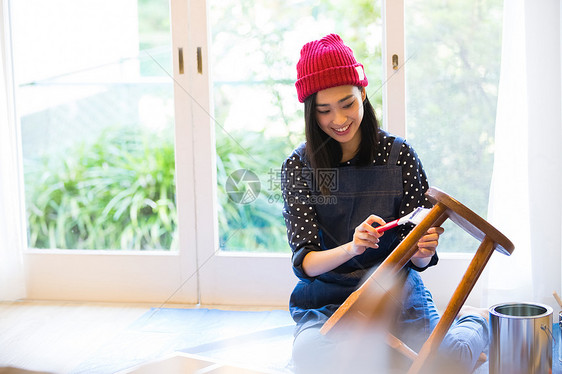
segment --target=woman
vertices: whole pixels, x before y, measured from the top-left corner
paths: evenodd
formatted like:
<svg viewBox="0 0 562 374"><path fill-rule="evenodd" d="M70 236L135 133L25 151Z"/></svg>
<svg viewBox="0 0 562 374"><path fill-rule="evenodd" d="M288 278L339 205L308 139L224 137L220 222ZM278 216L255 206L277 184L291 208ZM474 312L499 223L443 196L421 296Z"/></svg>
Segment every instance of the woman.
<svg viewBox="0 0 562 374"><path fill-rule="evenodd" d="M290 311L297 324L293 349L293 360L296 372L342 372L338 364L344 342L336 341L319 333L320 327L358 286L370 270L380 264L407 234L411 227L401 227L379 234L374 227L407 214L417 207L432 207L424 195L429 185L421 163L413 148L403 140L379 129L373 108L368 99L365 88L368 82L362 65L356 61L350 48L346 46L338 35L332 34L304 45L297 67L298 78L295 84L300 102L305 104L306 143L297 148L284 162L282 170L284 213L289 243L293 252L293 269L299 280L291 295ZM419 349L439 319L432 297L417 273L438 263L436 251L442 228L432 227L418 242L418 250L404 270L406 277L403 302L395 333L414 349ZM487 320L481 315L468 315L458 319L447 335L442 346L443 351L454 352L456 360L471 370L488 342ZM373 368L353 368L370 372Z"/></svg>

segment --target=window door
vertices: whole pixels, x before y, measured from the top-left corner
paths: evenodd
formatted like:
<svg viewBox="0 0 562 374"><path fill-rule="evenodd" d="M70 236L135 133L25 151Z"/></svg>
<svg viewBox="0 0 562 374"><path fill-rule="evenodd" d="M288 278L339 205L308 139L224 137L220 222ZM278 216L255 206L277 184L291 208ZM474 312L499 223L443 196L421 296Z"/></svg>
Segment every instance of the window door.
<svg viewBox="0 0 562 374"><path fill-rule="evenodd" d="M194 217L193 170L189 131L190 109L176 104L190 101L186 92L189 82L179 74L178 64L172 62L181 46L181 25L187 23L188 14L182 1L172 1L171 8L184 8L170 20L170 4L167 0L55 1L23 0L10 3L16 107L21 144L22 178L25 191L25 217L28 250L25 252L28 298L46 299L197 302Z"/></svg>

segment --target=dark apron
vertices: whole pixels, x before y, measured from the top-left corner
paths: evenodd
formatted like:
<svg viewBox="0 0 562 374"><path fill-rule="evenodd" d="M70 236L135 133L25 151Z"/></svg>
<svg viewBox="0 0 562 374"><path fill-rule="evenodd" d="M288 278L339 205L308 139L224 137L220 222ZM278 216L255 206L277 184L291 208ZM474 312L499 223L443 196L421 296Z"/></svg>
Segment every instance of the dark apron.
<svg viewBox="0 0 562 374"><path fill-rule="evenodd" d="M399 210L403 196L402 168L397 163L403 139L397 137L392 146L387 165L377 166L342 166L337 169L337 180L332 190L330 199L323 199L329 203L315 205L322 249L331 249L351 241L355 228L371 214L378 215L387 222L398 218ZM385 259L398 243L397 229L388 231L382 236L377 249L367 249L364 254L357 256L333 270L317 277L311 282L299 281L292 293L290 301L291 314L297 323L298 331L314 325L322 324L357 287L368 273Z"/></svg>

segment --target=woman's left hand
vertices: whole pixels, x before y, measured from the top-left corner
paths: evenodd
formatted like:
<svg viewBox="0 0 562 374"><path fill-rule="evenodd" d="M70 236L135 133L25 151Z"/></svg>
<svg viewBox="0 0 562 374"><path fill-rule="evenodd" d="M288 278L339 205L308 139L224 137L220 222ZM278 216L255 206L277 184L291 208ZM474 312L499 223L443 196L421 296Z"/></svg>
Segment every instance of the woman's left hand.
<svg viewBox="0 0 562 374"><path fill-rule="evenodd" d="M418 259L431 258L435 254L439 239L440 235L445 231L442 227L431 227L421 239L417 242L418 249L411 259Z"/></svg>

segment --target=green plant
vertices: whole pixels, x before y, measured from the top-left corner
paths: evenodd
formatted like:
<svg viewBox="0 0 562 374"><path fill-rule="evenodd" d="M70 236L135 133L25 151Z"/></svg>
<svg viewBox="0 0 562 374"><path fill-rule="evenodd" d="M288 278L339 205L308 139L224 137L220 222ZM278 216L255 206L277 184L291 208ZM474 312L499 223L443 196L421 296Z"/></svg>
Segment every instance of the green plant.
<svg viewBox="0 0 562 374"><path fill-rule="evenodd" d="M121 128L104 131L97 140L90 144L82 143L63 155L43 157L38 164L26 166L27 205L30 247L37 248L86 249L134 249L139 250L176 248L176 220L173 141L154 135Z"/></svg>
<svg viewBox="0 0 562 374"><path fill-rule="evenodd" d="M218 216L220 248L232 251L248 251L285 252L289 251L286 236L286 229L282 215L283 206L278 178L282 160L292 151L292 145L286 138L276 137L266 138L263 132L239 132L231 133L221 132L217 134L217 178ZM261 188L259 195L254 201L244 204L233 201L229 197L225 187L228 177L239 168L249 170L256 174L260 180Z"/></svg>

